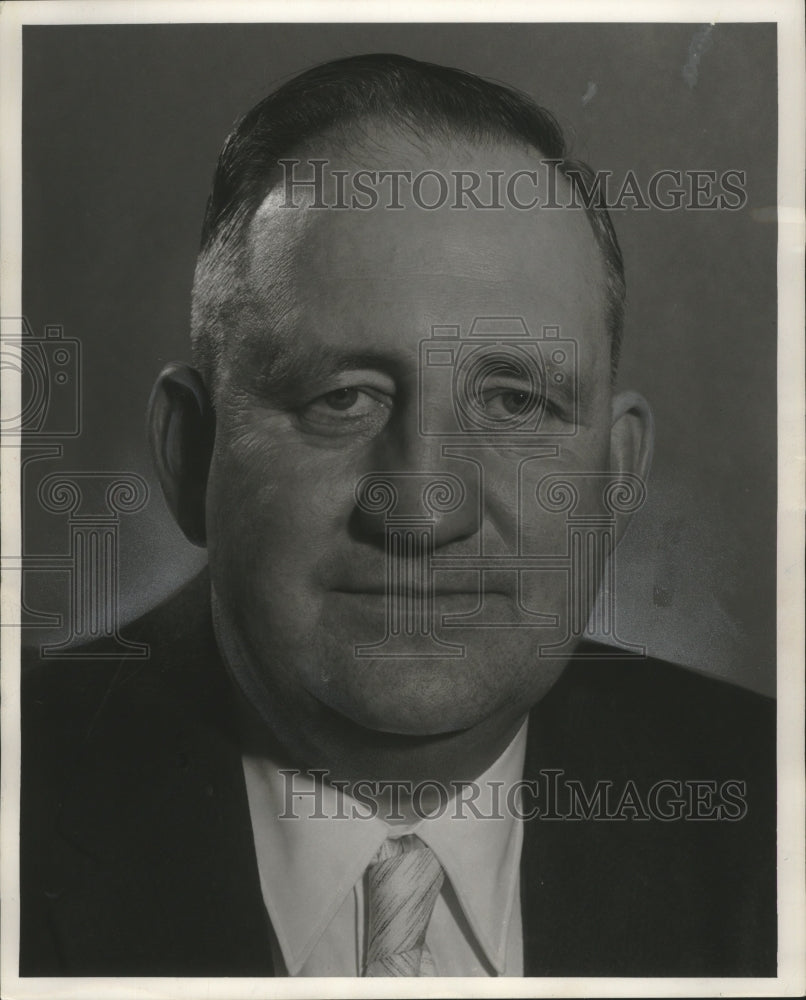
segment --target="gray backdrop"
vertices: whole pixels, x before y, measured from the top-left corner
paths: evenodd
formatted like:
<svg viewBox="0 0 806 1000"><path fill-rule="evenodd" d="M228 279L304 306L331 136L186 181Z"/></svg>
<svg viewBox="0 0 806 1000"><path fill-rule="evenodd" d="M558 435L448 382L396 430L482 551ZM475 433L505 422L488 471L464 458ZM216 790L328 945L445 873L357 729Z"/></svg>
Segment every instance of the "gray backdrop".
<svg viewBox="0 0 806 1000"><path fill-rule="evenodd" d="M82 344L83 423L81 436L65 441L63 458L30 464L25 489L27 552L66 553L69 545L65 517L43 512L34 489L45 473L62 470L129 470L143 475L153 487L146 509L121 520L121 616L127 621L178 586L205 561L174 528L151 470L144 433L144 411L153 378L166 360L188 358L189 293L204 204L218 149L235 119L279 82L317 62L361 52L392 51L456 66L516 86L553 111L567 132L572 154L621 177L632 168L644 182L658 169L746 170L748 202L743 211L619 212L615 217L628 275L628 316L620 384L640 389L652 403L657 421L657 446L649 499L627 535L619 561L618 615L621 638L645 643L650 653L713 672L768 693L775 687L776 356L776 38L774 25L466 25L201 25L25 27L24 37L23 169L24 173L23 306L34 332L54 323ZM41 612L67 609L68 574L53 570L26 575L27 604ZM25 641L59 641L67 629L28 629Z"/></svg>

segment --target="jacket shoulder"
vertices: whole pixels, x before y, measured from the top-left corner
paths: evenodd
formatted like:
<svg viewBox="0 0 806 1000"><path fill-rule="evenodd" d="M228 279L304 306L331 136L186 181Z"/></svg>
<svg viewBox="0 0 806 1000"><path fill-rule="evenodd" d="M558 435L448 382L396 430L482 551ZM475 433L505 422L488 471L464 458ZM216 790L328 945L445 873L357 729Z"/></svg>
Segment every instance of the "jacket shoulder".
<svg viewBox="0 0 806 1000"><path fill-rule="evenodd" d="M655 763L703 764L733 766L738 762L749 765L774 763L775 727L775 700L706 673L650 657L621 656L611 648L588 642L584 648L586 659L573 660L547 697L542 724L550 726L556 737L585 728L599 755L618 757L633 749Z"/></svg>
<svg viewBox="0 0 806 1000"><path fill-rule="evenodd" d="M695 671L652 658L633 658L587 643L586 658L571 663L531 716L526 770L543 796L542 812L525 827L523 859L526 949L534 968L551 975L764 976L776 974L776 772L775 701Z"/></svg>

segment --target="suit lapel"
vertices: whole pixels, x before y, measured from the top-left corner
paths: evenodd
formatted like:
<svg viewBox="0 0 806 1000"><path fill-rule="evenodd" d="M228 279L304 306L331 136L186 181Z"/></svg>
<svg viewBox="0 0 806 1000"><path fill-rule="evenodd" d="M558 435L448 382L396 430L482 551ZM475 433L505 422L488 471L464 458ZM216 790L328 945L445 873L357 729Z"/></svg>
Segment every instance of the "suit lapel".
<svg viewBox="0 0 806 1000"><path fill-rule="evenodd" d="M601 857L597 859L596 825L546 818L552 813L549 787L553 782L551 771L562 770L581 776L595 771L590 744L583 734L591 727L585 710L584 680L590 665L580 670L572 662L545 698L531 711L523 777L537 785L538 798L523 804L539 806L540 816L525 820L521 865L521 896L524 944L524 976L590 975L603 968L608 956L601 954L599 930L607 904L592 904L602 883Z"/></svg>
<svg viewBox="0 0 806 1000"><path fill-rule="evenodd" d="M188 629L179 604L173 617L194 640L179 647L172 641L173 629L151 628L152 657L143 665L121 662L87 738L69 793L64 799L49 863L51 913L64 963L75 973L90 975L272 975L268 922L261 894L239 751L228 717L229 691L207 615Z"/></svg>

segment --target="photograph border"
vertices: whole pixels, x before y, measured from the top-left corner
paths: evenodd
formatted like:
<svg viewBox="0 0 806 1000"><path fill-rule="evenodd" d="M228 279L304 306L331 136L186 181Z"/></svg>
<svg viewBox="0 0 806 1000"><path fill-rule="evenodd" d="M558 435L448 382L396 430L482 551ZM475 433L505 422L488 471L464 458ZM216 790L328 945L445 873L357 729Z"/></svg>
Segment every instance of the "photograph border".
<svg viewBox="0 0 806 1000"><path fill-rule="evenodd" d="M0 891L0 974L3 998L88 996L111 997L255 997L450 996L800 996L806 988L806 903L804 851L804 508L804 415L804 171L806 163L806 86L803 5L796 0L766 4L757 0L731 0L722 4L688 0L642 3L578 0L561 8L552 2L451 2L447 0L375 2L220 3L116 0L107 3L47 2L6 2L0 11L0 220L0 307L3 316L21 316L22 208L22 27L27 24L301 22L502 22L511 21L558 22L777 22L778 41L779 125L778 156L778 501L777 641L778 683L778 835L779 965L777 978L641 978L439 979L428 985L408 980L318 979L39 978L18 976L19 920L20 629L14 627L21 614L20 573L4 573L2 581L2 661L0 723L2 733ZM2 451L2 553L21 552L20 469L19 444L12 437ZM19 373L2 370L2 416L18 413L21 395Z"/></svg>

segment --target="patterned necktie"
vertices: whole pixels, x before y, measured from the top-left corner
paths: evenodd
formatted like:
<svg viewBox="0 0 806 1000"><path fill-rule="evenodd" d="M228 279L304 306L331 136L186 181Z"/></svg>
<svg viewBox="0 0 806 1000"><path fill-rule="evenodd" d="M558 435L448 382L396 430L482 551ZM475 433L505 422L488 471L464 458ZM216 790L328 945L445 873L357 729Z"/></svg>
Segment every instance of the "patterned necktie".
<svg viewBox="0 0 806 1000"><path fill-rule="evenodd" d="M365 976L426 976L435 974L433 959L425 943L426 929L443 882L444 873L435 855L416 835L408 835L395 840L387 839L368 868L369 930Z"/></svg>

